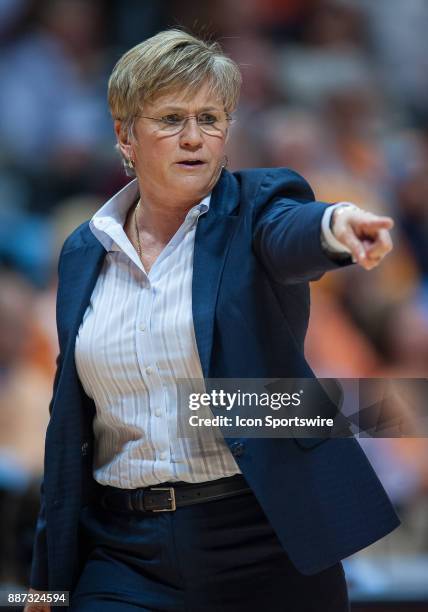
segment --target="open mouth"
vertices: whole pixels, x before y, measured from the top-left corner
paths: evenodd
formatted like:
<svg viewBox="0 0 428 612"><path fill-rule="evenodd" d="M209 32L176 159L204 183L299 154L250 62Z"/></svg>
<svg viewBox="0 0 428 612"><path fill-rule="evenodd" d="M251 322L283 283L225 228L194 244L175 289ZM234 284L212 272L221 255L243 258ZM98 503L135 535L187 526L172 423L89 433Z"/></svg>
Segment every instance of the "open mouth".
<svg viewBox="0 0 428 612"><path fill-rule="evenodd" d="M204 162L200 160L184 160L180 162L178 162L179 165L192 167L195 166L202 165L206 162Z"/></svg>

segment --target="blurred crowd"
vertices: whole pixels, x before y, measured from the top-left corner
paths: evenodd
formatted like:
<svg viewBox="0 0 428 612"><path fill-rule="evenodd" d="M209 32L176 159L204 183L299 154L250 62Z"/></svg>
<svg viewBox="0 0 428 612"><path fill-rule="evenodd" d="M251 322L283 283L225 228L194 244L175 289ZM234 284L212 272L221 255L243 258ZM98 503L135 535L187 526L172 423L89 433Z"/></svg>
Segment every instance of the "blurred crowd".
<svg viewBox="0 0 428 612"><path fill-rule="evenodd" d="M114 136L106 100L107 79L121 53L161 29L179 25L201 36L216 38L242 69L244 85L228 152L229 168L288 166L306 176L320 201L350 201L376 213L393 216L395 249L378 269L368 273L355 266L326 276L312 287L312 314L306 347L307 357L318 376L353 377L428 378L428 207L424 200L428 189L428 2L421 0L221 0L203 3L189 0L0 0L0 516L0 563L0 583L26 583L39 480L43 469L43 449L57 348L55 321L56 268L58 253L66 236L127 182L114 146ZM404 517L420 512L428 497L428 446L417 425L415 437L361 441ZM428 517L404 525L406 538L428 553Z"/></svg>

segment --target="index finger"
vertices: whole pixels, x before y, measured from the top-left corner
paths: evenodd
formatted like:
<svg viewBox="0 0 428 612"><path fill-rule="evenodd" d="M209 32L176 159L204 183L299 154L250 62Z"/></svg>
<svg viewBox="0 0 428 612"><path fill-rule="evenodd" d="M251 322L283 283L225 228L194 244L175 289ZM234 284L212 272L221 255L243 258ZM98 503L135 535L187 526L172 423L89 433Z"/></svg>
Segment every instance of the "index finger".
<svg viewBox="0 0 428 612"><path fill-rule="evenodd" d="M357 222L361 223L362 225L366 225L373 229L392 229L394 225L394 221L391 217L385 216L378 216L374 215L369 218L364 218Z"/></svg>

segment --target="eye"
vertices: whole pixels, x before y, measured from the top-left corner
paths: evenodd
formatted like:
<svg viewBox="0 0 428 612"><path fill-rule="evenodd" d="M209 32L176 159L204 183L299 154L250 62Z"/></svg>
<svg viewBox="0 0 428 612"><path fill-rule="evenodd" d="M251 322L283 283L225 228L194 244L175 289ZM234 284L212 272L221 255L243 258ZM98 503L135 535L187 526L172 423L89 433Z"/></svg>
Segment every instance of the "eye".
<svg viewBox="0 0 428 612"><path fill-rule="evenodd" d="M198 123L200 124L207 125L211 125L215 124L218 120L218 118L215 114L205 112L207 113L202 113L198 115Z"/></svg>
<svg viewBox="0 0 428 612"><path fill-rule="evenodd" d="M181 124L183 120L182 116L181 116L177 114L169 114L167 115L162 117L161 120L164 124L169 125L177 125Z"/></svg>

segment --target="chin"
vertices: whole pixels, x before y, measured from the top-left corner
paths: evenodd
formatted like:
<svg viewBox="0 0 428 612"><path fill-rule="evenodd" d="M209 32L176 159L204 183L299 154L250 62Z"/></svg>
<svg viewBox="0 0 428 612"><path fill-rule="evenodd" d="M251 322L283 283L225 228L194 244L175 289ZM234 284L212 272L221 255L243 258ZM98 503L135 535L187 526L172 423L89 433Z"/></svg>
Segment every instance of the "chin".
<svg viewBox="0 0 428 612"><path fill-rule="evenodd" d="M191 193L200 193L204 195L212 188L211 183L212 177L206 177L190 175L191 176L183 177L179 182L180 188L184 191Z"/></svg>

